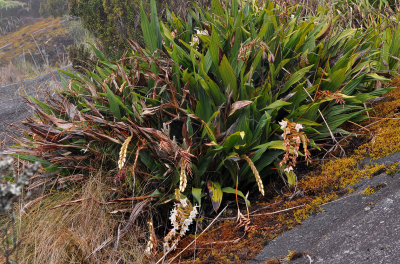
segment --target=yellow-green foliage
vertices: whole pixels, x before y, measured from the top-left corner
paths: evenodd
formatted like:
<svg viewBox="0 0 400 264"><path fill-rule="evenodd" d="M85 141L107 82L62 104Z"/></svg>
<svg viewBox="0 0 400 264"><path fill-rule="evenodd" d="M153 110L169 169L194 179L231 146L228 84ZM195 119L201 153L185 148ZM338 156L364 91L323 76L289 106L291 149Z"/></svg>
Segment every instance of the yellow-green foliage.
<svg viewBox="0 0 400 264"><path fill-rule="evenodd" d="M38 47L42 48L45 43L60 36L64 36L66 33L66 29L61 19L47 18L49 19L43 19L36 23L35 24L26 26L13 33L8 34L0 37L0 65L5 65L12 59L20 55L25 52L25 54L34 53L39 52Z"/></svg>
<svg viewBox="0 0 400 264"><path fill-rule="evenodd" d="M125 0L121 1L117 0L86 0L82 1L76 0L69 0L70 12L72 15L80 17L83 25L87 29L97 38L101 41L103 49L108 56L116 58L122 54L123 50L129 46L125 39L133 39L138 40L141 32L139 23L140 19L140 0ZM147 3L147 1L142 2Z"/></svg>
<svg viewBox="0 0 400 264"><path fill-rule="evenodd" d="M23 5L23 3L19 2L20 1L0 0L0 9L5 9Z"/></svg>

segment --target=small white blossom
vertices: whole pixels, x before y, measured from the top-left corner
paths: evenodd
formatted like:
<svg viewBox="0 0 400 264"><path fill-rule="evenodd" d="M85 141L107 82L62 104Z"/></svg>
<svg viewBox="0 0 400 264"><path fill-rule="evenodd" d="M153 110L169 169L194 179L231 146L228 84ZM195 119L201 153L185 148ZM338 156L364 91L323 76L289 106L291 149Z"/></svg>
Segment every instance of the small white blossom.
<svg viewBox="0 0 400 264"><path fill-rule="evenodd" d="M176 229L174 228L172 229L171 229L170 233L171 237L174 237L176 234Z"/></svg>
<svg viewBox="0 0 400 264"><path fill-rule="evenodd" d="M199 35L209 35L207 30L197 30L196 28L196 34Z"/></svg>
<svg viewBox="0 0 400 264"><path fill-rule="evenodd" d="M172 224L175 222L176 222L177 210L174 208L171 212L171 214L169 218L170 219Z"/></svg>
<svg viewBox="0 0 400 264"><path fill-rule="evenodd" d="M293 167L291 166L290 166L286 168L285 167L284 172L290 173L290 171L293 171Z"/></svg>
<svg viewBox="0 0 400 264"><path fill-rule="evenodd" d="M185 199L181 199L180 202L184 208L185 207L188 205L187 202L187 198L183 198Z"/></svg>
<svg viewBox="0 0 400 264"><path fill-rule="evenodd" d="M301 129L305 128L300 124L296 124L295 128L298 133Z"/></svg>
<svg viewBox="0 0 400 264"><path fill-rule="evenodd" d="M284 120L283 119L280 123L279 121L279 125L280 125L282 130L284 130L287 126L287 124L288 122Z"/></svg>
<svg viewBox="0 0 400 264"><path fill-rule="evenodd" d="M199 43L199 39L197 35L193 35L192 37L192 41L189 43L191 47L192 46L193 48L193 46L197 46Z"/></svg>
<svg viewBox="0 0 400 264"><path fill-rule="evenodd" d="M192 211L190 213L189 219L194 219L196 216L198 212L196 207L198 206L194 206Z"/></svg>

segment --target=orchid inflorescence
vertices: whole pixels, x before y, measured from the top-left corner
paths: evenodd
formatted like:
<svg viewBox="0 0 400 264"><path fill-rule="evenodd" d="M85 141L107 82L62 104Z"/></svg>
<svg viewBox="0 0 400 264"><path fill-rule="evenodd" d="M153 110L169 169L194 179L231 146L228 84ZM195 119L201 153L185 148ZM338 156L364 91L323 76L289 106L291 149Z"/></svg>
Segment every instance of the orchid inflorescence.
<svg viewBox="0 0 400 264"><path fill-rule="evenodd" d="M169 218L173 227L168 234L164 238L164 252L168 252L174 250L182 237L184 236L189 229L189 227L193 222L198 213L197 206L193 206L187 198L180 198L180 192L177 197L178 202L174 204L174 208L172 209L171 214Z"/></svg>
<svg viewBox="0 0 400 264"><path fill-rule="evenodd" d="M301 142L303 145L303 149L305 157L307 164L311 163L310 153L308 149L308 144L309 140L304 132L302 132L304 126L300 124L292 122L286 119L285 119L278 123L283 131L282 136L284 140L283 145L285 149L285 153L283 158L279 165L280 167L284 167L284 172L290 173L296 165L299 154L299 149Z"/></svg>

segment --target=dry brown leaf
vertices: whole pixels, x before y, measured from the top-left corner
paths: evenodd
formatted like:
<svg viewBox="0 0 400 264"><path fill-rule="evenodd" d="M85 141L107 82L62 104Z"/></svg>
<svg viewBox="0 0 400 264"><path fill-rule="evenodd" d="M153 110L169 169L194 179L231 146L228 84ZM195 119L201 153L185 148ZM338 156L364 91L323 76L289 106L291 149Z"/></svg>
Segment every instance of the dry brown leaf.
<svg viewBox="0 0 400 264"><path fill-rule="evenodd" d="M232 104L230 114L229 112L229 116L233 115L235 112L251 104L252 103L254 102L252 101L247 100L244 100L240 101L236 101L236 102Z"/></svg>

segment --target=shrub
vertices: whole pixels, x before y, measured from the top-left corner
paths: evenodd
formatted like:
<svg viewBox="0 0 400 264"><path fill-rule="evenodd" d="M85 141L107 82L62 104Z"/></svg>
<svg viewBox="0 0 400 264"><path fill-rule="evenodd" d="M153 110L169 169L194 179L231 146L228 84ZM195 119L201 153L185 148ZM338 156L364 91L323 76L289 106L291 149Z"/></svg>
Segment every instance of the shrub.
<svg viewBox="0 0 400 264"><path fill-rule="evenodd" d="M83 26L91 32L98 40L101 45L101 50L108 56L114 59L120 58L125 50L129 47L127 39L132 39L142 44L140 21L140 7L142 4L147 11L151 10L147 1L133 0L126 0L122 1L118 0L69 0L70 14L81 18ZM188 6L189 1L185 0L174 1L160 0L158 2L162 8L159 9L159 15L163 16L167 4L176 14L185 14ZM198 0L205 5L209 0Z"/></svg>
<svg viewBox="0 0 400 264"><path fill-rule="evenodd" d="M79 72L84 73L85 73L85 70L89 70L89 71L93 70L94 64L91 57L91 53L89 49L83 44L78 45L80 46L69 46L68 49L68 55L69 59L72 63L72 67Z"/></svg>
<svg viewBox="0 0 400 264"><path fill-rule="evenodd" d="M40 3L40 14L45 17L51 16L55 17L59 17L64 15L68 13L68 0L45 0Z"/></svg>

